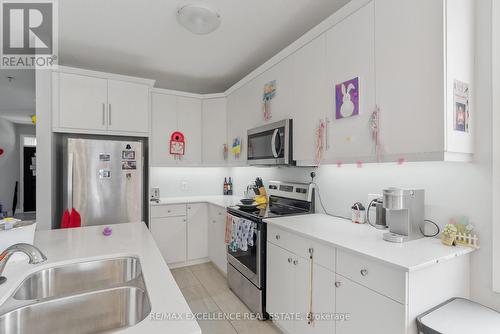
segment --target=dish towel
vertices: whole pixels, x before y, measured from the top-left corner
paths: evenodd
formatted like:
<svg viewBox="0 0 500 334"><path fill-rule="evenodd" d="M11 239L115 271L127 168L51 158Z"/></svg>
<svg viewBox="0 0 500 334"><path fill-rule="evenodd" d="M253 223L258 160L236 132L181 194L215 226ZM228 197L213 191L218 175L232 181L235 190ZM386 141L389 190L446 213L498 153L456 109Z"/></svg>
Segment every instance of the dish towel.
<svg viewBox="0 0 500 334"><path fill-rule="evenodd" d="M232 217L231 237L231 241L229 245L229 248L232 252L236 252L238 249L238 232L240 227L239 225L240 219L236 218L237 217Z"/></svg>
<svg viewBox="0 0 500 334"><path fill-rule="evenodd" d="M232 232L233 216L232 216L228 214L226 215L225 232L225 244L229 244L231 241Z"/></svg>
<svg viewBox="0 0 500 334"><path fill-rule="evenodd" d="M245 252L248 251L248 247L254 247L255 223L249 220L232 216L233 215L227 215L226 220L225 242L228 244L229 249L232 253L240 250Z"/></svg>

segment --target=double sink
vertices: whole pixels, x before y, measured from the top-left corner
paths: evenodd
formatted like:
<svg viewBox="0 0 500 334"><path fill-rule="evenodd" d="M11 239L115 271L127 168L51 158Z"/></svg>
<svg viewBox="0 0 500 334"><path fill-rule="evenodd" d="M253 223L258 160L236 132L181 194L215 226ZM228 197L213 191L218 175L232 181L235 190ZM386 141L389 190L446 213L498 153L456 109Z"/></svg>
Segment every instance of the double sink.
<svg viewBox="0 0 500 334"><path fill-rule="evenodd" d="M122 257L116 258L76 263L44 269L36 272L27 277L9 298L0 307L0 333L15 334L49 333L54 334L79 334L104 333L135 325L147 317L151 310L151 305L145 284L139 259L134 257Z"/></svg>

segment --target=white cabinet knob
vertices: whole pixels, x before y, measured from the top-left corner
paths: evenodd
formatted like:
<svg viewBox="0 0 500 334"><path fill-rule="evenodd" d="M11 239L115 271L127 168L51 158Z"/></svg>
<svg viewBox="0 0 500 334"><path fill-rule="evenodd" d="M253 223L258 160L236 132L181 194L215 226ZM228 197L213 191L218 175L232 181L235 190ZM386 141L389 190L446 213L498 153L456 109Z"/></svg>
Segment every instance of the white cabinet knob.
<svg viewBox="0 0 500 334"><path fill-rule="evenodd" d="M362 269L360 272L361 275L363 276L367 276L368 274L368 270L366 269Z"/></svg>
<svg viewBox="0 0 500 334"><path fill-rule="evenodd" d="M341 282L340 281L336 281L338 282L335 282L335 287L339 288L341 286Z"/></svg>

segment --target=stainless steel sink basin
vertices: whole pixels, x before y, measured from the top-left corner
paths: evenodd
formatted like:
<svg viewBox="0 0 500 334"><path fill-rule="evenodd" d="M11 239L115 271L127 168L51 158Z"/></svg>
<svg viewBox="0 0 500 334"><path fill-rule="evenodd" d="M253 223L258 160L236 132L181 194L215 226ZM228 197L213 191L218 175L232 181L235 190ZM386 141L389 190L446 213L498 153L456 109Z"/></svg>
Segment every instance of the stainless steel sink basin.
<svg viewBox="0 0 500 334"><path fill-rule="evenodd" d="M55 297L78 292L108 287L117 284L128 282L140 276L142 272L139 260L133 256L113 259L99 260L71 264L45 269L34 273L27 277L19 287L14 294L14 299L23 300L28 300Z"/></svg>
<svg viewBox="0 0 500 334"><path fill-rule="evenodd" d="M28 276L0 308L0 333L13 334L49 333L54 334L88 334L105 333L126 327L133 326L146 318L151 311L151 306L139 260L133 257L118 258L77 263L45 269Z"/></svg>

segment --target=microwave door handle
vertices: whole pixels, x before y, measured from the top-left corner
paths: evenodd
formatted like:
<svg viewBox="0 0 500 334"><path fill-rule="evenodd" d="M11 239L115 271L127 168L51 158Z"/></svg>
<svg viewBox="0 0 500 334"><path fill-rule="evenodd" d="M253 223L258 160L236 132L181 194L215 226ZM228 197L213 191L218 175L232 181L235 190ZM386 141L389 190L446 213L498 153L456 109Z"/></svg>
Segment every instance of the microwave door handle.
<svg viewBox="0 0 500 334"><path fill-rule="evenodd" d="M278 158L279 155L277 151L276 150L276 140L279 134L279 129L275 129L272 138L271 145L272 151L274 158ZM281 152L281 149L280 150Z"/></svg>

